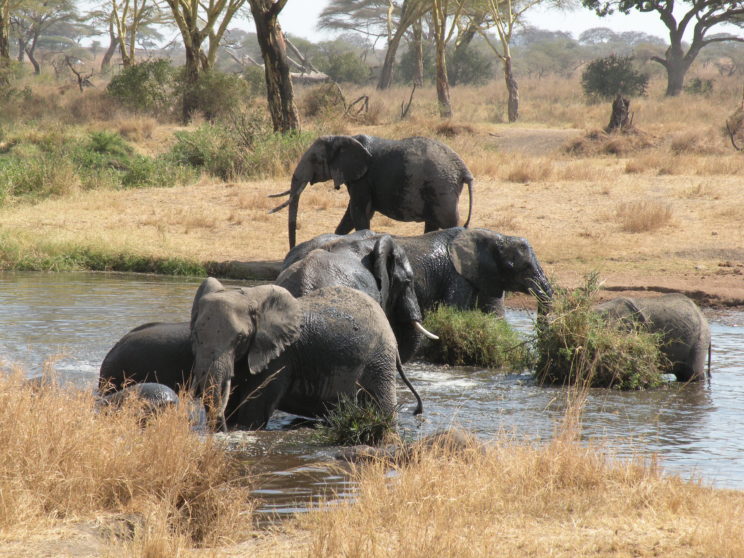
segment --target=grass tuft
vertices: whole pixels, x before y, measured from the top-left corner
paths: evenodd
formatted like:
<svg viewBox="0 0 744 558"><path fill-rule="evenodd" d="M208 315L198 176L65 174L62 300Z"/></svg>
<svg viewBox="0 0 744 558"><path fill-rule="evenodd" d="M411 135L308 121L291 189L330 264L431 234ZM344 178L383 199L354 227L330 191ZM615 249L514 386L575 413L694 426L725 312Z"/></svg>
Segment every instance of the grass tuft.
<svg viewBox="0 0 744 558"><path fill-rule="evenodd" d="M453 365L469 365L520 371L530 367L533 362L533 356L529 347L519 335L505 320L478 310L461 310L446 306L440 306L433 311L428 313L423 324L426 328L437 333L440 339L428 345L425 356L433 361Z"/></svg>
<svg viewBox="0 0 744 558"><path fill-rule="evenodd" d="M349 397L344 396L339 399L338 404L329 412L324 421L318 428L316 439L320 442L335 445L376 445L383 441L387 435L392 434L395 430L396 423L394 414L388 414L381 411L376 405L371 402L363 400L356 401Z"/></svg>
<svg viewBox="0 0 744 558"><path fill-rule="evenodd" d="M597 273L586 276L585 284L571 291L559 288L554 293L551 312L546 318L538 320L536 347L538 358L536 373L538 380L546 383L566 385L584 385L590 387L608 387L626 390L651 388L661 386L665 360L660 350L661 337L632 324L607 321L593 310L600 284Z"/></svg>
<svg viewBox="0 0 744 558"><path fill-rule="evenodd" d="M643 201L623 202L617 205L616 210L616 216L621 225L621 229L626 232L636 233L653 231L662 228L671 222L672 214L671 206L667 203L651 200L641 200Z"/></svg>

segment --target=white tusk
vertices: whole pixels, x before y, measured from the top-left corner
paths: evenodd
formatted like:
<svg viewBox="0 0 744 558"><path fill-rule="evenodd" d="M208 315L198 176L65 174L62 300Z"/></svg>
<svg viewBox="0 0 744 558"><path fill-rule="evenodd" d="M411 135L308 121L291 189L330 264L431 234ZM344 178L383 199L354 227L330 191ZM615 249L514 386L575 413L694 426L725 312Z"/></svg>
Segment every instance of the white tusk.
<svg viewBox="0 0 744 558"><path fill-rule="evenodd" d="M425 329L420 322L416 321L414 321L414 326L424 335L428 338L434 340L439 340L439 337Z"/></svg>

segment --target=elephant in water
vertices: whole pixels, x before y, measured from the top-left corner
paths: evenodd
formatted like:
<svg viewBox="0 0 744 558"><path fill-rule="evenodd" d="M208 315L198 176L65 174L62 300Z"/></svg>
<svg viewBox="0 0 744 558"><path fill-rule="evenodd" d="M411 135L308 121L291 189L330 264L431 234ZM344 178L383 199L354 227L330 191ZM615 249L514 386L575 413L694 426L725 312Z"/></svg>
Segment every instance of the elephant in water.
<svg viewBox="0 0 744 558"><path fill-rule="evenodd" d="M610 319L630 320L645 327L649 332L659 332L662 336L661 350L670 362L670 372L674 374L678 381L695 381L704 379L706 375L706 354L707 356L707 374L710 374L711 335L708 322L698 306L688 297L680 293L675 293L651 297L638 298L620 297L595 305L594 309Z"/></svg>
<svg viewBox="0 0 744 558"><path fill-rule="evenodd" d="M362 291L380 303L395 334L402 362L407 362L416 352L424 336L438 339L421 325L422 317L415 291L413 271L404 251L390 235L375 235L367 229L347 236L329 235L343 242L317 242L322 248L307 252L302 250L302 257L285 259L285 264L274 284L285 288L296 297L303 296L321 287L343 285ZM299 257L301 245L292 250Z"/></svg>
<svg viewBox="0 0 744 558"><path fill-rule="evenodd" d="M371 400L383 413L394 413L397 402L395 378L396 371L418 399L416 414L421 412L421 401L403 372L394 335L379 304L363 293L343 286L322 288L297 299L285 289L274 285L225 290L217 279L209 278L200 287L201 295L195 299L191 323L191 338L194 363L192 370L193 384L204 399L211 425L226 430L225 410L233 381L237 384L241 403L237 411L239 425L248 428L263 428L276 409L298 415L314 417L325 415L343 395ZM234 366L237 360L247 360L247 375L238 376Z"/></svg>
<svg viewBox="0 0 744 558"><path fill-rule="evenodd" d="M509 291L536 294L540 309L545 310L552 296L553 290L529 242L523 238L504 235L485 229L470 229L457 227L416 236L406 237L399 236L393 237L406 254L414 273L415 289L420 308L425 313L441 303L463 309L477 308L503 315L503 301L505 292ZM361 231L348 236L324 235L297 246L285 256L285 263L299 260L313 248L332 246L336 249L345 244L353 245L357 242L356 235L369 239L368 233Z"/></svg>
<svg viewBox="0 0 744 558"><path fill-rule="evenodd" d="M433 139L419 137L391 140L361 134L354 136L326 136L318 138L303 155L293 173L290 189L270 197L290 196L288 200L270 212L273 213L289 205L288 228L290 249L296 244L297 215L300 196L306 185L333 179L336 190L345 183L350 196L348 207L334 233L341 235L357 230L367 229L376 210L394 220L425 222L425 232L459 225L458 201L464 184L468 184L469 208L465 227L469 224L472 211L473 195L472 189L473 177L464 162L452 149Z"/></svg>

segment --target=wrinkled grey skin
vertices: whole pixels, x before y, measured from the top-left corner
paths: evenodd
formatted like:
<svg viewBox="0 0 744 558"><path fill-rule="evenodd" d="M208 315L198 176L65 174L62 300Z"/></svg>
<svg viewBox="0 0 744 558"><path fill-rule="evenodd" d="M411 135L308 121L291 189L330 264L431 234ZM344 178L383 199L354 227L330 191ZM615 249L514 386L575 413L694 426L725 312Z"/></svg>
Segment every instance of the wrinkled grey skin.
<svg viewBox="0 0 744 558"><path fill-rule="evenodd" d="M379 212L395 220L425 222L425 232L456 226L459 221L458 203L463 184L467 184L469 193L469 211L465 227L469 224L472 208L472 175L463 161L454 151L445 145L429 138L415 137L398 140L390 140L364 135L350 136L326 136L318 138L303 155L293 174L290 190L271 197L290 196L289 200L275 208L272 213L289 205L288 226L290 248L295 247L297 215L300 196L306 185L333 179L336 190L346 183L350 198L346 211L334 233L342 235L354 230L368 229L374 212Z"/></svg>
<svg viewBox="0 0 744 558"><path fill-rule="evenodd" d="M423 320L415 292L413 271L405 253L390 235L375 235L371 231L363 230L348 236L322 235L325 239L313 240L322 248L305 251L313 245L309 242L294 247L285 259L283 269L275 281L276 285L284 287L295 297L303 296L321 287L344 285L364 292L381 305L395 334L402 362L407 362L416 352L421 342L423 335L415 326ZM302 253L303 258L293 257ZM341 238L343 242L332 241Z"/></svg>
<svg viewBox="0 0 744 558"><path fill-rule="evenodd" d="M678 381L696 381L704 379L706 375L706 354L708 375L710 374L710 360L711 336L708 322L697 305L686 296L680 293L673 293L659 296L638 298L621 297L596 305L594 309L612 319L630 320L643 325L651 332L658 332L662 334L662 351L672 365L669 372L674 374Z"/></svg>
<svg viewBox="0 0 744 558"><path fill-rule="evenodd" d="M419 399L403 373L393 333L379 304L363 293L343 286L322 288L297 299L284 288L273 285L225 290L217 279L209 278L201 286L192 311L191 338L194 365L192 370L193 382L198 393L203 396L211 427L225 430L227 426L225 411L231 391L234 387L239 401L236 422L241 428L263 428L276 409L295 414L312 417L322 416L337 403L340 396L362 396L371 400L384 412L393 413L396 406L395 376L396 370ZM236 369L235 363L242 361L247 365L243 371Z"/></svg>
<svg viewBox="0 0 744 558"><path fill-rule="evenodd" d="M414 273L415 289L420 308L425 313L441 303L461 309L472 309L476 308L503 315L503 300L505 292L535 293L538 297L539 309L545 312L553 291L529 242L523 238L503 235L486 229L469 229L455 227L418 236L406 237L394 237L406 254ZM299 245L289 252L284 261L299 259L305 250L315 248L321 245L353 243L352 236L322 235L324 238Z"/></svg>

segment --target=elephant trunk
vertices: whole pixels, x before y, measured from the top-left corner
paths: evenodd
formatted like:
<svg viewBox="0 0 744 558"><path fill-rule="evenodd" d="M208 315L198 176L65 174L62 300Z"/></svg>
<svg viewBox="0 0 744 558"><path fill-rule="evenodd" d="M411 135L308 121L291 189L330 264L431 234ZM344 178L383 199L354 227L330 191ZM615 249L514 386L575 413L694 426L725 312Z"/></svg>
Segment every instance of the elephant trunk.
<svg viewBox="0 0 744 558"><path fill-rule="evenodd" d="M529 290L537 299L538 304L537 309L539 315L545 315L550 311L553 294L553 289L545 274L540 266L536 265L535 275L530 279L529 283L531 283Z"/></svg>
<svg viewBox="0 0 744 558"><path fill-rule="evenodd" d="M289 208L288 213L288 227L289 245L290 249L294 247L296 242L297 215L300 196L302 192L309 182L307 181L299 179L293 176L290 192L290 197L288 201Z"/></svg>
<svg viewBox="0 0 744 558"><path fill-rule="evenodd" d="M197 395L201 396L207 415L208 423L211 429L218 431L227 432L225 409L227 405L231 386L231 380L234 370L234 356L232 352L228 351L215 356L203 357L197 354L192 374L196 381Z"/></svg>

